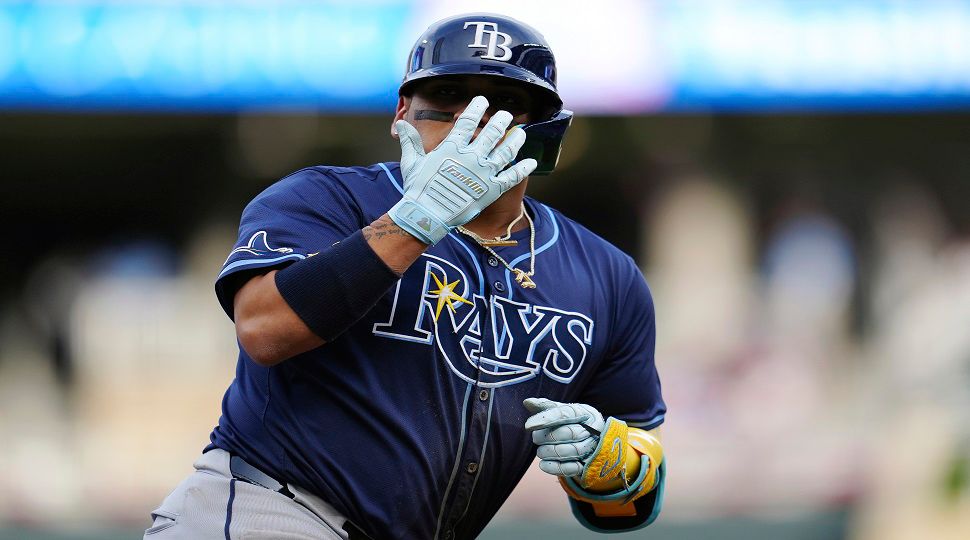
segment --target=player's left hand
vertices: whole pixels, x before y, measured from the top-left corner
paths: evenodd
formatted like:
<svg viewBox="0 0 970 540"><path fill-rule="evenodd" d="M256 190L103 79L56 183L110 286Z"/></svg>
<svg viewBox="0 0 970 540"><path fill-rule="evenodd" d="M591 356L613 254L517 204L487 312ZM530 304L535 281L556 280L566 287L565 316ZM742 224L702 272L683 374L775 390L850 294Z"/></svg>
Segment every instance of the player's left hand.
<svg viewBox="0 0 970 540"><path fill-rule="evenodd" d="M415 127L402 119L395 124L403 151L400 163L404 186L403 198L388 211L389 217L400 227L425 243L432 245L443 239L453 229L469 222L502 195L526 178L538 166L535 159L527 158L511 164L527 138L524 129L517 127L507 130L514 118L508 111L497 111L475 137L475 133L489 107L487 98L476 95L457 119L450 133L431 151L426 153L420 134Z"/></svg>
<svg viewBox="0 0 970 540"><path fill-rule="evenodd" d="M625 462L627 450L628 428L625 422L612 417L605 420L600 412L592 406L584 404L566 404L543 398L527 398L523 403L528 411L533 414L526 420L525 429L532 433L533 442L538 445L537 455L540 459L540 469L551 475L575 477L584 488L595 489L606 485L625 472Z"/></svg>

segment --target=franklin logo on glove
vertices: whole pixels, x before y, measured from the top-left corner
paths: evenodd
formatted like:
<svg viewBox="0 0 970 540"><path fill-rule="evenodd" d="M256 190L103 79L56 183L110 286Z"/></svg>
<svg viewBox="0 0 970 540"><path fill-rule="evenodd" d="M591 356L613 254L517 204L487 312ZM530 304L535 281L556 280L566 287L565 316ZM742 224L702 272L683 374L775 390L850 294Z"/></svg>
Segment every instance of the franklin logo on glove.
<svg viewBox="0 0 970 540"><path fill-rule="evenodd" d="M441 171L460 181L465 186L471 190L471 194L477 199L486 192L486 188L480 184L474 176L466 169L461 168L454 161L447 160Z"/></svg>
<svg viewBox="0 0 970 540"><path fill-rule="evenodd" d="M399 226L427 244L435 245L455 228L469 222L501 195L525 179L538 165L535 159L527 158L509 166L527 138L522 128L513 128L509 134L503 137L513 118L509 112L500 111L492 116L477 137L472 139L490 104L484 96L475 96L459 117L449 135L431 152L425 153L421 135L411 124L404 120L397 121L395 125L402 147L401 168L404 179L404 197L388 211L389 217ZM432 221L431 229L419 227L413 219L415 208Z"/></svg>

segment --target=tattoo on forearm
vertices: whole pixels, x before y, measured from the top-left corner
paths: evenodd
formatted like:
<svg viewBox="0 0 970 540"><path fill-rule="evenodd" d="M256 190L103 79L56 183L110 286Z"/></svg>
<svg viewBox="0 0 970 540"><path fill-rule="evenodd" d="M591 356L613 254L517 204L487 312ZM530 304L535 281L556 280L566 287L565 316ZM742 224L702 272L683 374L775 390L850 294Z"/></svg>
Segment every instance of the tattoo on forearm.
<svg viewBox="0 0 970 540"><path fill-rule="evenodd" d="M371 224L363 228L362 232L364 236L365 240L380 239L389 236L411 236L406 231L402 229L389 218L384 216Z"/></svg>
<svg viewBox="0 0 970 540"><path fill-rule="evenodd" d="M441 111L431 110L418 110L415 114L415 120L429 120L443 122L452 122L454 119L454 114Z"/></svg>

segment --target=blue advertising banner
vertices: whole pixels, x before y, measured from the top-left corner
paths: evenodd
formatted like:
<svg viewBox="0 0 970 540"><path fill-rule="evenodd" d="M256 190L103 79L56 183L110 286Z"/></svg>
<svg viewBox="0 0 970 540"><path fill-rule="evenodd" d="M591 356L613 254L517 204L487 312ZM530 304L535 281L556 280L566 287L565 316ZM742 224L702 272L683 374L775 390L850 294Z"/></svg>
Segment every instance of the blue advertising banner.
<svg viewBox="0 0 970 540"><path fill-rule="evenodd" d="M408 4L388 2L362 2L351 4L308 2L136 2L0 3L0 108L162 109L233 110L249 107L337 110L392 109L405 60L389 43L399 40Z"/></svg>
<svg viewBox="0 0 970 540"><path fill-rule="evenodd" d="M912 110L970 108L970 2L954 0L812 0L604 0L595 3L566 0L495 0L489 9L515 16L539 28L551 42L559 61L560 89L568 106L584 113L621 114L663 111ZM0 0L0 109L53 110L233 111L255 108L331 112L391 111L407 51L420 29L441 16L481 9L479 2L459 0L363 0L353 1L89 0L32 2Z"/></svg>

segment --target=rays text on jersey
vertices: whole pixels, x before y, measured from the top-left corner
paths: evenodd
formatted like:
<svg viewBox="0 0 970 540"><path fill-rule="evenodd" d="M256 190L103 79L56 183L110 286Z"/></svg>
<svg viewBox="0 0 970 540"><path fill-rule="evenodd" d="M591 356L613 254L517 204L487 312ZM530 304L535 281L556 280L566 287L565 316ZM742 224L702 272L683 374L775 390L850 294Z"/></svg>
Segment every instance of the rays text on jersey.
<svg viewBox="0 0 970 540"><path fill-rule="evenodd" d="M455 264L436 256L424 254L423 272L408 272L397 285L386 321L374 325L373 333L380 337L402 340L437 347L441 357L457 377L484 387L494 387L520 383L541 375L562 384L569 384L581 370L592 342L594 325L592 318L580 313L516 301L501 296L476 294L471 289L468 277Z"/></svg>

